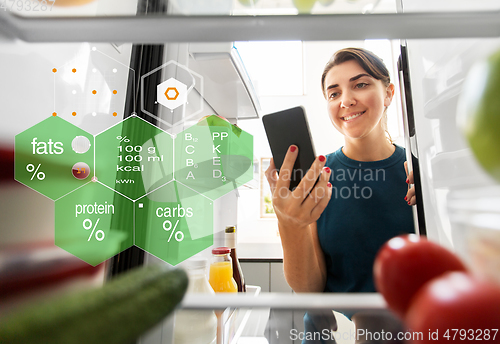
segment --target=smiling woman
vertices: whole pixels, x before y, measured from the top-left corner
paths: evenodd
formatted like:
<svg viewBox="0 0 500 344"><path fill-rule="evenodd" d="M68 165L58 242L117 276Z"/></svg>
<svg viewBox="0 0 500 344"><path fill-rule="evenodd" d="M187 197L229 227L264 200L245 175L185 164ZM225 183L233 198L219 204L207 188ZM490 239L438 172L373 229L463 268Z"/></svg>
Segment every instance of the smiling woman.
<svg viewBox="0 0 500 344"><path fill-rule="evenodd" d="M384 132L389 136L389 143L382 139L376 147L385 152L376 153L370 159L381 160L377 157L385 158L388 152L394 152L394 148L390 142L390 136L387 130L387 108L391 104L394 93L394 85L390 83L389 73L382 61L371 54L365 53L360 49L346 49L338 52L332 60L328 63L322 76L322 89L325 97L328 101L328 111L332 122L338 131L346 137L346 150L351 148L352 138L362 138L366 140L368 136L373 140L379 140ZM356 119L364 115L365 126L356 126L350 125ZM360 158L355 160L363 160L364 156L360 156Z"/></svg>
<svg viewBox="0 0 500 344"><path fill-rule="evenodd" d="M278 178L273 161L266 173L273 193L273 203L277 218L283 247L285 278L295 292L375 292L372 269L376 253L385 242L397 235L414 232L412 211L410 206L415 203L413 188L409 190L407 182L412 182L412 176L407 179L404 166L405 153L403 148L393 144L386 132L386 112L393 99L394 91L387 68L377 56L367 50L356 48L347 48L335 53L324 69L321 80L323 93L325 97L328 114L333 125L344 137L345 145L327 156L319 156L311 166L305 177L294 191L289 191L287 178L298 154L297 146L291 146L285 158ZM305 326L316 326L311 323L311 318L306 315ZM360 178L361 175L376 175L378 178Z"/></svg>

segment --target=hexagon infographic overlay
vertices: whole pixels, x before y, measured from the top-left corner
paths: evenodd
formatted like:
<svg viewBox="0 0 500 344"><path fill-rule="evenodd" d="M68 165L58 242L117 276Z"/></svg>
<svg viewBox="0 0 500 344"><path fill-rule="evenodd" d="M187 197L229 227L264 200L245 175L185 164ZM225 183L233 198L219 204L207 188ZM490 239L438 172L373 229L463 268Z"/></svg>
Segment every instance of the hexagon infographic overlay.
<svg viewBox="0 0 500 344"><path fill-rule="evenodd" d="M59 117L52 116L15 136L15 179L19 182L54 200L59 198L89 182L93 173L94 163L94 140L93 136L63 119Z"/></svg>
<svg viewBox="0 0 500 344"><path fill-rule="evenodd" d="M133 202L120 195L116 192L97 182L92 182L55 201L55 244L90 264L94 266L128 248L133 245Z"/></svg>
<svg viewBox="0 0 500 344"><path fill-rule="evenodd" d="M169 61L141 76L140 80L141 86L141 110L145 115L170 128L180 124L187 120L194 118L203 111L205 101L203 97L203 77L187 67L174 60ZM151 96L145 93L146 85L156 88L155 103L144 101ZM162 107L168 108L167 113L163 112Z"/></svg>
<svg viewBox="0 0 500 344"><path fill-rule="evenodd" d="M253 137L249 134L218 116L213 115L203 119L193 126L178 134L175 140L175 170L174 175L176 180L212 199L216 199L248 182L253 179Z"/></svg>
<svg viewBox="0 0 500 344"><path fill-rule="evenodd" d="M213 201L179 183L172 181L137 201L135 205L135 219L136 229L135 245L171 264L175 265L213 245Z"/></svg>
<svg viewBox="0 0 500 344"><path fill-rule="evenodd" d="M253 178L253 136L218 116L205 116L195 125L174 136L136 116L131 116L97 135L93 136L57 116L52 116L19 134L15 137L15 179L55 201L55 244L90 264L94 266L134 245L171 264L176 265L213 245L213 201L249 181ZM164 92L170 97L179 97L182 93L176 94L169 85Z"/></svg>
<svg viewBox="0 0 500 344"><path fill-rule="evenodd" d="M173 141L170 135L146 121L136 116L131 116L96 136L96 178L107 186L117 191L130 199L135 200L145 195L154 186L159 182L163 184L173 179Z"/></svg>

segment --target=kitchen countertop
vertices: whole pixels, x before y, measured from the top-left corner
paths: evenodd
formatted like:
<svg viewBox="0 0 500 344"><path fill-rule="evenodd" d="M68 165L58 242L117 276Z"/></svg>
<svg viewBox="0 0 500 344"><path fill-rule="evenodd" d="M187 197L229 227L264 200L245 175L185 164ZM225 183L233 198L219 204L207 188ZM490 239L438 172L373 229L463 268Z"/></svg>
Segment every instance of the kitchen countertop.
<svg viewBox="0 0 500 344"><path fill-rule="evenodd" d="M238 256L240 262L254 262L258 261L263 262L283 262L283 252L282 247L280 243L239 243L237 248Z"/></svg>

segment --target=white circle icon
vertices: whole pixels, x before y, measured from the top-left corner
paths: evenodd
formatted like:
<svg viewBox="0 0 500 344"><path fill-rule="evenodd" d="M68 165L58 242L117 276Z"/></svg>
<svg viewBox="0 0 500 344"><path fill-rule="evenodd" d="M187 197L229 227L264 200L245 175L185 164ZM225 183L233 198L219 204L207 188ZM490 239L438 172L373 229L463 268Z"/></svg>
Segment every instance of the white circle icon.
<svg viewBox="0 0 500 344"><path fill-rule="evenodd" d="M84 136L76 136L73 140L71 146L72 144L72 148L76 153L80 154L83 154L87 152L90 148L91 144L88 138Z"/></svg>

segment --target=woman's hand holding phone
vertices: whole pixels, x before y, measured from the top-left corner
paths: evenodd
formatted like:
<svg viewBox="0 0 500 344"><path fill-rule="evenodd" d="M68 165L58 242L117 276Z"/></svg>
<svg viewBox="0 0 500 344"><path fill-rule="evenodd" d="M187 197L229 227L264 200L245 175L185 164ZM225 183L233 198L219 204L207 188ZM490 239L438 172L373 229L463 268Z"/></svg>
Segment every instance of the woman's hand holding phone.
<svg viewBox="0 0 500 344"><path fill-rule="evenodd" d="M329 202L332 192L332 188L329 180L331 172L329 168L324 166L326 162L326 158L322 156L317 157L294 191L289 190L291 176L294 164L298 154L298 150L297 146L291 145L287 152L278 176L273 160L266 171L266 177L271 188L273 205L281 228L293 228L297 230L307 227L310 224L317 221Z"/></svg>

